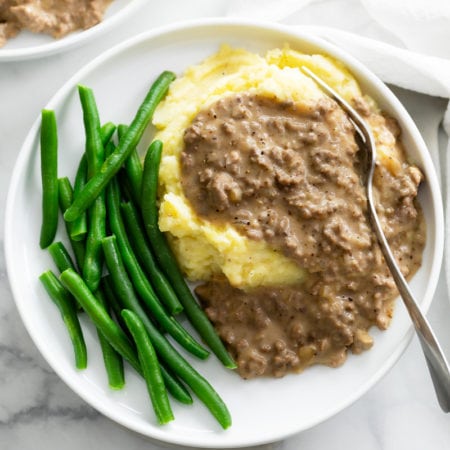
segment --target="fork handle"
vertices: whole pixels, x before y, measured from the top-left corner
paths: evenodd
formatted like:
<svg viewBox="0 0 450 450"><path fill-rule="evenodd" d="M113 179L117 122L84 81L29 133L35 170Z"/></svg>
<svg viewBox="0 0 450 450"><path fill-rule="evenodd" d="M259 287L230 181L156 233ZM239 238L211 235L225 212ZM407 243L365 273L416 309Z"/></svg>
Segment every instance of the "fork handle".
<svg viewBox="0 0 450 450"><path fill-rule="evenodd" d="M369 216L386 262L394 279L396 285L414 325L417 334L425 357L432 380L439 403L443 411L447 413L450 412L450 369L443 352L426 318L420 309L412 293L409 288L408 284L400 270L390 248L382 229L372 202L368 201ZM368 189L368 195L372 195L371 189Z"/></svg>
<svg viewBox="0 0 450 450"><path fill-rule="evenodd" d="M351 105L347 102L325 82L307 67L301 66L302 71L309 76L346 111L354 125L356 130L365 143L366 153L366 164L368 164L368 172L365 178L369 218L387 264L406 307L410 315L419 338L427 363L438 399L440 405L443 411L448 413L450 409L450 372L449 365L430 326L413 296L406 281L401 272L387 242L376 212L372 192L372 184L376 158L376 145L370 129L360 115L353 109Z"/></svg>

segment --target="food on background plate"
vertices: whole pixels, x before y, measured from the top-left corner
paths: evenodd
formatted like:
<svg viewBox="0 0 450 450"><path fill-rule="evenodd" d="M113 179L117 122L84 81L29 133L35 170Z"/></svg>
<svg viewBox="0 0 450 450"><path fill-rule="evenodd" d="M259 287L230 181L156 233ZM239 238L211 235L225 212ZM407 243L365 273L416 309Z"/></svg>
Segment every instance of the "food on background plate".
<svg viewBox="0 0 450 450"><path fill-rule="evenodd" d="M0 47L4 45L9 39L15 36L22 30L26 29L35 33L44 33L58 39L76 30L85 30L92 27L100 22L103 18L104 13L112 0L3 0L0 5Z"/></svg>
<svg viewBox="0 0 450 450"><path fill-rule="evenodd" d="M238 371L244 379L266 375L279 377L317 363L336 367L344 362L348 351L359 353L370 348L374 343L368 331L372 325L386 330L392 317L396 289L367 218L365 192L360 179L358 143L353 127L347 116L300 68L303 64L321 77L357 109L371 127L376 141L378 160L374 181L375 199L385 234L405 276L410 278L419 267L425 242L425 223L416 195L423 176L419 169L407 161L396 121L380 111L374 101L363 93L354 78L341 63L323 55L305 55L288 48L271 50L264 56L224 46L216 54L190 69L172 84L169 94L156 110L153 121L158 130L156 137L164 143L160 172L159 228L167 234L178 261L190 280L201 283L195 289L207 313L238 365Z"/></svg>

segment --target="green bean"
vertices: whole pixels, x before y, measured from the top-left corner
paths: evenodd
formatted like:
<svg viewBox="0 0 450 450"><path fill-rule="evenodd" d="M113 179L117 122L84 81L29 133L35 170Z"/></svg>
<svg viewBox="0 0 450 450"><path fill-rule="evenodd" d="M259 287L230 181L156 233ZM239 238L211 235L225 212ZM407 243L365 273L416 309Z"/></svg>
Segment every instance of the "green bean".
<svg viewBox="0 0 450 450"><path fill-rule="evenodd" d="M138 373L142 374L140 364L134 348L126 335L122 330L111 318L105 309L90 290L82 278L76 272L71 269L67 269L61 274L60 278L63 284L82 306L94 324L108 340L118 353L122 355Z"/></svg>
<svg viewBox="0 0 450 450"><path fill-rule="evenodd" d="M101 240L106 234L106 211L104 195L102 192L92 204L89 210L89 226L86 244L86 251L83 269L83 277L91 291L95 292L98 288L102 272L103 259L101 249ZM90 88L79 85L78 90L83 112L83 117L86 136L86 153L88 179L90 179L99 172L105 157L105 152L102 141L100 120L93 92ZM83 192L81 191L78 196Z"/></svg>
<svg viewBox="0 0 450 450"><path fill-rule="evenodd" d="M78 85L78 91L83 113L83 117L86 139L85 151L87 162L88 179L90 178L98 172L104 160L104 148L102 140L100 119L94 95L92 89L82 85Z"/></svg>
<svg viewBox="0 0 450 450"><path fill-rule="evenodd" d="M119 124L117 128L117 132L119 141L125 134L128 128L128 125L124 124Z"/></svg>
<svg viewBox="0 0 450 450"><path fill-rule="evenodd" d="M65 247L62 242L57 241L51 244L48 248L48 250L54 262L60 273L69 268L76 270L74 264L70 255Z"/></svg>
<svg viewBox="0 0 450 450"><path fill-rule="evenodd" d="M105 336L104 336L98 328L97 332L101 348L109 385L113 390L119 390L123 388L125 384L123 362L122 358L111 345ZM98 289L95 295L97 299L103 306L108 313L110 312L102 289Z"/></svg>
<svg viewBox="0 0 450 450"><path fill-rule="evenodd" d="M108 143L109 143L113 136L116 129L117 128L115 124L111 122L107 122L102 126L100 131L102 143L105 148Z"/></svg>
<svg viewBox="0 0 450 450"><path fill-rule="evenodd" d="M120 193L118 183L115 177L106 188L106 198L107 202L109 223L112 232L116 236L118 249L122 259L136 291L152 313L153 317L177 342L194 355L202 359L208 358L209 352L196 342L178 322L167 314L157 298L151 286L139 264L129 242L122 220L120 212ZM111 251L116 248L114 245Z"/></svg>
<svg viewBox="0 0 450 450"><path fill-rule="evenodd" d="M40 235L40 247L45 248L51 244L56 234L58 223L58 194L57 171L58 149L57 126L54 111L48 110L42 110L41 119L40 145L41 165L42 195L42 221Z"/></svg>
<svg viewBox="0 0 450 450"><path fill-rule="evenodd" d="M149 122L156 107L168 91L169 86L176 76L172 72L164 71L153 84L143 102L139 108L135 117L113 154L110 155L103 164L101 170L89 180L87 184L77 197L71 207L66 211L64 216L66 221L73 221L83 213L94 201L100 194L111 179L120 169L125 161L136 146Z"/></svg>
<svg viewBox="0 0 450 450"><path fill-rule="evenodd" d="M62 285L52 271L45 271L39 278L51 298L58 308L68 331L73 347L75 358L75 364L78 370L85 369L87 366L87 350L77 314L75 305L71 296Z"/></svg>
<svg viewBox="0 0 450 450"><path fill-rule="evenodd" d="M142 225L142 220L135 208L133 204L129 202L121 205L123 217L132 246L139 261L149 277L156 292L158 297L162 302L170 313L174 315L179 313L183 308L171 286L165 276L158 267L155 261Z"/></svg>
<svg viewBox="0 0 450 450"><path fill-rule="evenodd" d="M186 404L192 404L193 401L191 396L185 387L178 378L171 374L165 366L160 362L160 367L162 376L164 380L165 385L169 393L177 400L181 403Z"/></svg>
<svg viewBox="0 0 450 450"><path fill-rule="evenodd" d="M78 194L84 187L87 181L87 164L86 155L84 152L79 164L75 179L73 197L76 198ZM87 214L83 213L79 218L74 221L72 227L71 238L75 240L83 240L87 233ZM101 139L104 147L108 144L116 129L116 127L112 122L108 122L101 127Z"/></svg>
<svg viewBox="0 0 450 450"><path fill-rule="evenodd" d="M173 420L174 416L170 405L167 393L161 373L160 368L156 354L143 324L139 317L132 311L124 309L122 315L128 328L132 335L137 348L137 351L147 388L157 419L160 424L165 424Z"/></svg>
<svg viewBox="0 0 450 450"><path fill-rule="evenodd" d="M138 153L136 147L131 153L129 157L125 160L124 165L125 172L130 184L132 197L134 202L139 205L140 204L140 200L142 181L142 164ZM118 126L118 133L119 141L126 132L128 127L122 124Z"/></svg>
<svg viewBox="0 0 450 450"><path fill-rule="evenodd" d="M185 387L178 378L174 375L161 363L161 371L167 390L175 399L184 404L192 404L193 401L191 396ZM114 287L113 287L110 275L103 277L101 282L102 290L105 295L107 302L112 308L119 324L126 333L129 333L128 329L125 324L121 315L122 308L117 299L114 293Z"/></svg>
<svg viewBox="0 0 450 450"><path fill-rule="evenodd" d="M58 179L58 185L59 201L60 209L63 214L71 204L73 200L73 190L70 181L66 176L62 178ZM65 222L66 229L75 257L79 271L82 272L85 254L85 245L83 241L76 241L71 238L72 227L72 223L68 222Z"/></svg>
<svg viewBox="0 0 450 450"><path fill-rule="evenodd" d="M86 244L86 252L83 267L83 277L90 288L90 289L95 291L98 287L102 273L103 256L101 252L101 240L106 234L106 210L103 192L96 200L90 211L89 218L90 225Z"/></svg>
<svg viewBox="0 0 450 450"><path fill-rule="evenodd" d="M221 398L207 381L177 352L167 340L156 328L146 315L141 313L142 309L134 292L132 284L120 259L120 255L118 251L114 251L115 239L114 235L103 239L103 245L106 263L111 274L111 279L114 285L114 289L123 308L129 309L135 312L139 316L143 323L151 341L160 359L178 376L189 386L198 397L207 407L224 429L231 425L231 418L228 409Z"/></svg>
<svg viewBox="0 0 450 450"><path fill-rule="evenodd" d="M163 144L159 141L154 141L147 152L144 163L142 198L142 214L145 228L155 255L164 273L171 282L189 320L202 338L225 366L232 369L236 368L236 364L228 353L207 317L193 296L179 268L175 258L163 234L160 230L158 224L157 193L159 167Z"/></svg>
<svg viewBox="0 0 450 450"><path fill-rule="evenodd" d="M118 300L114 291L114 287L110 275L108 274L102 278L101 283L101 287L106 299L108 305L113 311L116 319L119 325L126 334L129 333L125 323L121 315L122 307Z"/></svg>
<svg viewBox="0 0 450 450"><path fill-rule="evenodd" d="M84 153L80 160L78 168L76 173L73 191L73 197L75 198L85 185L87 181L87 163L86 154ZM72 222L71 229L71 233L70 238L76 241L81 241L85 239L87 232L87 215L88 214L84 213L76 220Z"/></svg>

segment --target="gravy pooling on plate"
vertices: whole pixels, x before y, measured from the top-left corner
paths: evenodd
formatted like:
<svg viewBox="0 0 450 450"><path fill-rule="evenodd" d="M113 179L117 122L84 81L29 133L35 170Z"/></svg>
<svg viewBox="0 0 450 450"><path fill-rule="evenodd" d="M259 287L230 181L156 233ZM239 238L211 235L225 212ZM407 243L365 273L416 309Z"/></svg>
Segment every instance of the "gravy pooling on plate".
<svg viewBox="0 0 450 450"><path fill-rule="evenodd" d="M203 282L195 289L208 315L237 362L240 375L245 378L267 375L279 377L317 363L336 367L344 362L348 351L360 353L374 344L368 332L371 325L386 330L390 321L397 292L367 219L365 193L360 179L358 146L353 128L344 112L295 67L306 62L345 95L365 118L373 130L379 155L374 181L375 199L384 231L405 276L410 277L420 267L425 238L425 223L415 196L422 178L420 170L406 161L399 137L400 131L395 121L382 114L371 100L363 95L349 74L339 64L319 55L306 56L288 49L271 51L263 62L238 50L233 53L227 65L217 55L188 72L161 106L163 119L194 80L204 85L203 97L180 122L177 130L156 117L156 124L161 128L160 137L167 147L161 170L161 190L160 227L169 234L174 250L191 279ZM271 253L278 267L253 282L252 271L259 271L258 259ZM298 269L283 280L279 274L284 270L291 271L292 263ZM242 260L234 261L233 248ZM232 271L226 264L233 260ZM168 166L176 170L169 175Z"/></svg>

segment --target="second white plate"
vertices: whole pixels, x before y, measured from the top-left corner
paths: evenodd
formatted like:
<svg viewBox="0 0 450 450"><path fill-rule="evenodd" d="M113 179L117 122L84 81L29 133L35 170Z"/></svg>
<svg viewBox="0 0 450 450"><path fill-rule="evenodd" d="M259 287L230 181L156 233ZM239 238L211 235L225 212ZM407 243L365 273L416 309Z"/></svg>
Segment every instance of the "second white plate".
<svg viewBox="0 0 450 450"><path fill-rule="evenodd" d="M106 11L103 21L89 29L77 31L70 34L59 39L55 39L48 35L34 33L24 30L17 36L6 43L6 45L0 48L0 62L5 61L16 61L44 57L64 51L82 44L108 30L125 19L140 6L144 4L147 0L114 0Z"/></svg>

